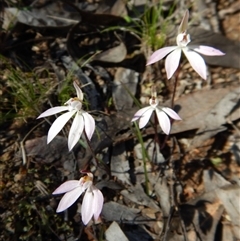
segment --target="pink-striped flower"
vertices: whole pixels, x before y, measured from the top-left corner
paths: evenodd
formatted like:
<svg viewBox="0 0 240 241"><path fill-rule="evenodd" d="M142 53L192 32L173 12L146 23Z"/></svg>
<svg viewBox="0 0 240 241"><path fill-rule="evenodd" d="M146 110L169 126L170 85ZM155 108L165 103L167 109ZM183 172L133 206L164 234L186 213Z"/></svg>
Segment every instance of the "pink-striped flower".
<svg viewBox="0 0 240 241"><path fill-rule="evenodd" d="M75 81L73 84L75 89L78 97L72 98L65 103L66 106L59 106L51 108L42 113L38 118L41 118L53 115L59 113L63 111L67 111L67 112L58 117L53 123L49 130L47 139L47 143L50 143L53 139L61 130L64 126L71 118L71 117L75 115L69 134L68 139L68 145L69 151L74 147L80 138L84 129L88 139L90 140L94 132L95 128L95 121L92 116L82 109L83 94L80 88Z"/></svg>
<svg viewBox="0 0 240 241"><path fill-rule="evenodd" d="M178 35L176 39L177 46L165 47L158 50L153 53L148 60L147 65L152 64L162 59L167 55L168 55L165 62L165 67L167 74L167 78L170 79L173 75L179 65L181 54L182 50L183 51L189 62L194 70L204 79L208 78L207 77L206 65L204 59L198 53L205 55L212 56L220 56L225 54L217 49L207 46L201 45L197 46L193 45L188 45L190 42L190 36L187 32L187 28L189 15L188 9L185 14L179 27Z"/></svg>
<svg viewBox="0 0 240 241"><path fill-rule="evenodd" d="M57 208L57 212L61 212L65 210L71 206L81 195L85 190L85 193L82 204L81 210L82 220L85 225L87 225L93 216L95 220L98 220L100 214L102 210L104 198L100 190L96 188L93 184L93 177L92 173L88 172L87 171L87 175L79 179L81 180L70 180L65 182L56 189L53 193L54 195L58 194L62 194L65 193L65 194L62 198Z"/></svg>

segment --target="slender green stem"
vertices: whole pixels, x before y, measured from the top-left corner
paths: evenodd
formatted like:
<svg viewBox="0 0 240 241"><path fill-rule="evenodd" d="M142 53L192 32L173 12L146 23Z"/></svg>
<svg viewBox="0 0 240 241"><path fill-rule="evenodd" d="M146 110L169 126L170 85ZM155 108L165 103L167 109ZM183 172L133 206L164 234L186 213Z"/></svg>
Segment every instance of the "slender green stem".
<svg viewBox="0 0 240 241"><path fill-rule="evenodd" d="M139 128L136 122L134 122L134 123L136 130L136 134L140 144L141 144L142 150L143 164L144 170L145 182L145 186L146 194L149 195L149 181L148 177L146 164L146 160L149 159L148 155L145 148L143 140L140 129Z"/></svg>

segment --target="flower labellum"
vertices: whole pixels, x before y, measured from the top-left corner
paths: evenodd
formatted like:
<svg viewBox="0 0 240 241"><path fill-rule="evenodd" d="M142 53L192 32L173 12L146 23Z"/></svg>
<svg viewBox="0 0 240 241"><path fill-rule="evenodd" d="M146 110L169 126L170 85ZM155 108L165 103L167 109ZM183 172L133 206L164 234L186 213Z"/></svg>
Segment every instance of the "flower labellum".
<svg viewBox="0 0 240 241"><path fill-rule="evenodd" d="M179 65L180 60L181 56L181 52L183 51L188 60L192 67L202 78L206 80L207 76L206 65L204 59L198 53L205 55L212 56L221 56L225 54L219 50L208 46L201 45L197 46L193 45L188 45L190 42L190 36L187 32L187 28L189 15L189 11L187 10L182 20L178 30L178 34L176 40L178 46L165 47L158 50L153 53L148 60L147 65L152 64L162 59L167 55L168 55L165 62L165 67L167 74L167 78L170 79L173 75Z"/></svg>
<svg viewBox="0 0 240 241"><path fill-rule="evenodd" d="M96 222L97 218L98 219L102 210L104 198L100 190L96 188L93 184L93 177L92 173L88 172L87 171L87 175L79 179L81 180L70 180L65 182L56 189L52 194L57 195L55 194L60 194L65 193L60 202L57 208L57 212L61 212L65 210L71 206L81 195L85 190L85 193L82 204L81 210L82 220L85 225L87 225L93 216Z"/></svg>
<svg viewBox="0 0 240 241"><path fill-rule="evenodd" d="M75 81L73 84L77 94L77 97L69 99L65 104L67 106L59 106L51 108L42 113L38 118L41 118L53 115L59 113L63 111L67 111L67 112L58 117L53 123L49 130L47 139L47 143L50 143L53 139L61 130L74 114L75 116L69 133L68 140L68 145L69 151L74 147L80 138L84 129L87 137L90 141L95 129L95 121L92 116L82 109L83 93Z"/></svg>

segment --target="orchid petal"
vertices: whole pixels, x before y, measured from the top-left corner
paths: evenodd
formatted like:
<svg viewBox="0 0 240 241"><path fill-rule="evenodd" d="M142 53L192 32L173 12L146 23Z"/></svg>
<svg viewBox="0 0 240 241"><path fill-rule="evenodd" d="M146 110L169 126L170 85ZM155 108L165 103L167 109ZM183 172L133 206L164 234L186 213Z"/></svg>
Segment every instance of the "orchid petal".
<svg viewBox="0 0 240 241"><path fill-rule="evenodd" d="M146 125L149 121L149 120L151 117L152 113L154 110L154 108L150 107L149 108L146 112L145 110L145 112L141 117L139 120L139 128L141 129L146 126Z"/></svg>
<svg viewBox="0 0 240 241"><path fill-rule="evenodd" d="M165 63L165 67L167 74L167 78L170 79L176 70L179 65L179 63L181 55L181 48L177 47L179 48L177 48L171 53L167 56Z"/></svg>
<svg viewBox="0 0 240 241"><path fill-rule="evenodd" d="M72 149L76 144L79 140L82 134L84 127L84 119L81 113L77 112L72 124L72 125L69 132L68 141L68 146L70 152Z"/></svg>
<svg viewBox="0 0 240 241"><path fill-rule="evenodd" d="M189 11L187 10L186 9L185 14L180 24L178 31L178 33L182 33L186 32L188 25Z"/></svg>
<svg viewBox="0 0 240 241"><path fill-rule="evenodd" d="M60 202L56 211L57 212L61 212L67 209L68 208L79 198L83 191L83 188L80 186L66 193L62 198Z"/></svg>
<svg viewBox="0 0 240 241"><path fill-rule="evenodd" d="M68 121L76 112L76 110L73 110L73 111L65 113L58 117L53 123L49 130L47 139L47 143L50 143L53 139L60 131Z"/></svg>
<svg viewBox="0 0 240 241"><path fill-rule="evenodd" d="M140 130L142 128L146 125L150 118L154 109L152 106L147 106L149 107L145 107L137 111L134 116L132 120L131 121L131 122L135 121L139 119L139 126Z"/></svg>
<svg viewBox="0 0 240 241"><path fill-rule="evenodd" d="M180 116L173 110L172 109L167 107L163 107L162 110L163 111L173 119L176 120L181 120Z"/></svg>
<svg viewBox="0 0 240 241"><path fill-rule="evenodd" d="M160 127L161 127L164 133L168 135L170 132L171 124L169 118L166 113L158 109L156 109L156 111Z"/></svg>
<svg viewBox="0 0 240 241"><path fill-rule="evenodd" d="M93 213L95 221L98 219L102 210L104 199L101 191L97 189L97 188L93 186L93 188L92 186L94 196L93 205Z"/></svg>
<svg viewBox="0 0 240 241"><path fill-rule="evenodd" d="M150 108L152 107L148 106L143 108L142 108L135 113L133 118L132 118L131 122L133 122L141 118L142 114L143 116L145 112Z"/></svg>
<svg viewBox="0 0 240 241"><path fill-rule="evenodd" d="M206 69L206 65L204 59L197 53L186 48L183 48L184 53L186 56L193 69L204 79L206 80L207 76Z"/></svg>
<svg viewBox="0 0 240 241"><path fill-rule="evenodd" d="M93 215L94 208L93 205L94 195L90 187L86 192L83 199L81 211L82 216L82 220L85 225L87 225L91 219Z"/></svg>
<svg viewBox="0 0 240 241"><path fill-rule="evenodd" d="M37 117L37 119L44 117L50 116L61 112L63 111L67 111L70 109L66 106L57 106L59 107L54 107L47 110Z"/></svg>
<svg viewBox="0 0 240 241"><path fill-rule="evenodd" d="M95 121L93 117L89 114L87 112L83 111L82 114L84 118L85 128L85 132L88 139L91 140L93 134L95 129Z"/></svg>
<svg viewBox="0 0 240 241"><path fill-rule="evenodd" d="M172 46L170 47L165 47L158 50L153 53L149 58L146 65L149 65L154 63L162 59L168 54L177 48L179 47L175 46Z"/></svg>
<svg viewBox="0 0 240 241"><path fill-rule="evenodd" d="M52 193L53 195L60 194L71 191L72 190L80 186L80 182L77 180L70 180L68 181L67 181L62 184Z"/></svg>
<svg viewBox="0 0 240 241"><path fill-rule="evenodd" d="M76 82L74 80L73 84L77 94L77 96L82 102L83 98L83 94L82 91Z"/></svg>
<svg viewBox="0 0 240 241"><path fill-rule="evenodd" d="M201 46L195 46L197 47L190 45L188 46L195 51L204 55L211 56L221 56L226 54L224 53L219 50L212 47L200 45Z"/></svg>

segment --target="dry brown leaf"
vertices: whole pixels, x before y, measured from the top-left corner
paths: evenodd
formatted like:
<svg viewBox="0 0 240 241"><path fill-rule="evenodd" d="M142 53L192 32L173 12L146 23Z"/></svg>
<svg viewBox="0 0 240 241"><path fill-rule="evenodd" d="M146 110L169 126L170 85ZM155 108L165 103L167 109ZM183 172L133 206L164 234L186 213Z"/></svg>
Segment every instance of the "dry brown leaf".
<svg viewBox="0 0 240 241"><path fill-rule="evenodd" d="M128 93L130 93L134 96L135 96L137 87L138 79L139 74L135 71L130 69L119 67L116 72L114 78L114 84L112 90L112 94L116 110L130 109L132 107L133 103L133 99L131 95Z"/></svg>
<svg viewBox="0 0 240 241"><path fill-rule="evenodd" d="M127 157L124 143L122 143L113 148L113 149L111 161L111 174L116 177L121 181L130 185L131 185L131 182L129 172L130 168L129 163L126 157Z"/></svg>
<svg viewBox="0 0 240 241"><path fill-rule="evenodd" d="M118 46L114 47L100 53L95 55L92 59L93 60L101 61L105 62L116 63L122 62L125 58L127 53L127 51L126 47L124 43L120 43Z"/></svg>
<svg viewBox="0 0 240 241"><path fill-rule="evenodd" d="M123 232L118 224L114 221L108 228L105 233L106 239L108 241L128 241L128 239Z"/></svg>
<svg viewBox="0 0 240 241"><path fill-rule="evenodd" d="M232 106L227 108L228 109L228 113L224 110L225 106L219 106L219 103L225 98L233 95L235 99L239 94L240 89L222 88L218 89L215 89L198 91L194 93L185 96L176 101L175 106L176 106L175 110L179 110L178 113L182 119L182 121L174 122L171 133L177 133L190 130L204 128L207 130L208 126L206 126L206 117L209 115L214 115L213 110L215 111L216 105L218 108L218 110L222 110L218 113L220 119L217 124L218 126L226 123L226 118L230 112L237 104L237 102L231 102ZM232 121L240 118L240 114L238 109L233 111L230 116ZM211 123L214 125L216 123ZM228 100L231 101L231 99ZM224 104L224 102L221 103Z"/></svg>
<svg viewBox="0 0 240 241"><path fill-rule="evenodd" d="M135 203L139 204L140 205L144 205L149 207L155 210L159 210L159 206L148 196L146 194L143 189L143 188L140 183L139 183L134 186L131 187L127 190L122 190L121 193L124 197L130 200Z"/></svg>

